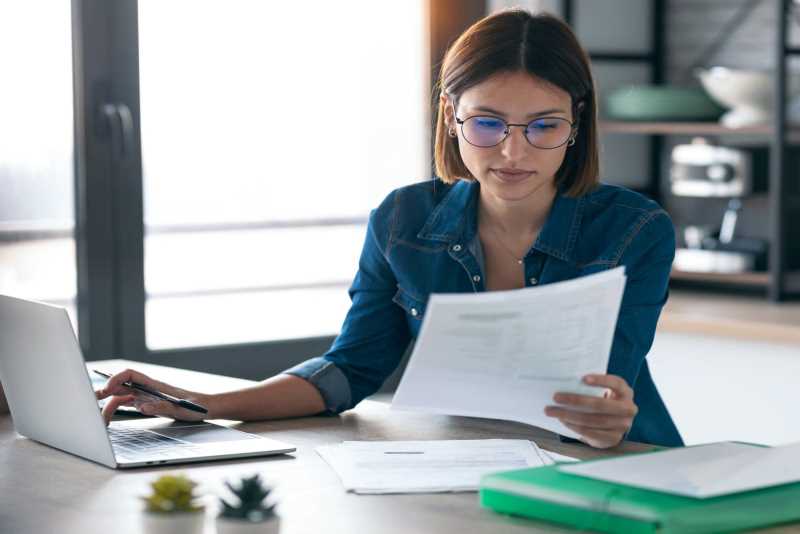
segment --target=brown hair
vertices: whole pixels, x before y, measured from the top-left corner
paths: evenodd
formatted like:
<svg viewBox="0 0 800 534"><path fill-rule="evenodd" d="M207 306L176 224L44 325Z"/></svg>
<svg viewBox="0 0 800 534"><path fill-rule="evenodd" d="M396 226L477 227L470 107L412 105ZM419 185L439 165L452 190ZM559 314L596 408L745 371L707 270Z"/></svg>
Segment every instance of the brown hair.
<svg viewBox="0 0 800 534"><path fill-rule="evenodd" d="M455 104L464 91L499 72L526 72L567 92L572 97L575 143L568 151L563 163L556 173L556 185L566 190L568 196L580 196L592 190L598 184L599 162L597 139L597 110L593 80L587 56L568 25L551 15L530 13L520 9L503 10L476 22L457 39L445 54L437 84L437 95L447 95ZM454 183L457 179L474 180L460 156L456 138L448 136L443 102L439 98L434 151L436 173L446 183Z"/></svg>

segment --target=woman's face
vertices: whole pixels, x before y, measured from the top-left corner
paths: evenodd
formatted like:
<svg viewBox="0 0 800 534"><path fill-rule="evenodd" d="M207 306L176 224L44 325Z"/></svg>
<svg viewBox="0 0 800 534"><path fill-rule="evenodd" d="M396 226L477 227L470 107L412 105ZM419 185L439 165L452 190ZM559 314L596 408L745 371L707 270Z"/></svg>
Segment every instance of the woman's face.
<svg viewBox="0 0 800 534"><path fill-rule="evenodd" d="M562 163L568 148L567 144L551 149L538 148L531 145L525 137L525 127L511 127L511 133L500 144L490 147L473 146L464 138L461 126L457 124L453 112L452 100L448 100L445 109L445 120L449 130L456 129L460 154L467 168L481 185L482 195L488 194L496 199L509 202L522 201L539 192L550 193L554 190L555 175ZM476 115L498 117L512 124L526 124L539 117L560 117L572 122L572 101L570 95L561 89L536 78L525 72L497 73L483 82L468 89L459 98L456 110L457 118L463 120Z"/></svg>

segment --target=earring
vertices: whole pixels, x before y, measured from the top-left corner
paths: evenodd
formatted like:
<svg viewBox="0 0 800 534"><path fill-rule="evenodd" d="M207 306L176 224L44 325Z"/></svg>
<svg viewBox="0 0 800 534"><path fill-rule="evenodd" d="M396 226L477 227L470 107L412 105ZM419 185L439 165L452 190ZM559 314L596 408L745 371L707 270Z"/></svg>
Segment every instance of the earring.
<svg viewBox="0 0 800 534"><path fill-rule="evenodd" d="M576 141L575 137L571 137L568 142L567 145L568 146L572 146L574 145Z"/></svg>
<svg viewBox="0 0 800 534"><path fill-rule="evenodd" d="M455 129L452 128L448 130L448 135L453 138L457 136L456 135Z"/></svg>

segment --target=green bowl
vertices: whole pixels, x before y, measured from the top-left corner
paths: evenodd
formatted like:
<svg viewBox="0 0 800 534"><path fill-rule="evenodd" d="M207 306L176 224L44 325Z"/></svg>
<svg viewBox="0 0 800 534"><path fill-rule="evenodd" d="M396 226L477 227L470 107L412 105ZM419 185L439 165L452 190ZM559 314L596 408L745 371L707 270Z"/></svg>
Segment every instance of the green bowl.
<svg viewBox="0 0 800 534"><path fill-rule="evenodd" d="M725 110L709 97L702 87L690 88L663 86L627 86L614 90L606 99L605 116L610 119L633 121L716 121Z"/></svg>

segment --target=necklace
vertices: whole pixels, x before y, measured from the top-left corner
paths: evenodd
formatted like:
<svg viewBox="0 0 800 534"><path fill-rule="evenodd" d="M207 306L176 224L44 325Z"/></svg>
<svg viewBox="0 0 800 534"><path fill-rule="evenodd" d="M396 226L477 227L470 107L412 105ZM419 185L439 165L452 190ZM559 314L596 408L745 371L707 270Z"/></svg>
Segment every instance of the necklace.
<svg viewBox="0 0 800 534"><path fill-rule="evenodd" d="M519 265L523 264L524 257L522 258L518 257L511 249L511 248L507 246L499 236L495 229L491 226L489 226L490 231L494 236L497 241L505 250Z"/></svg>

